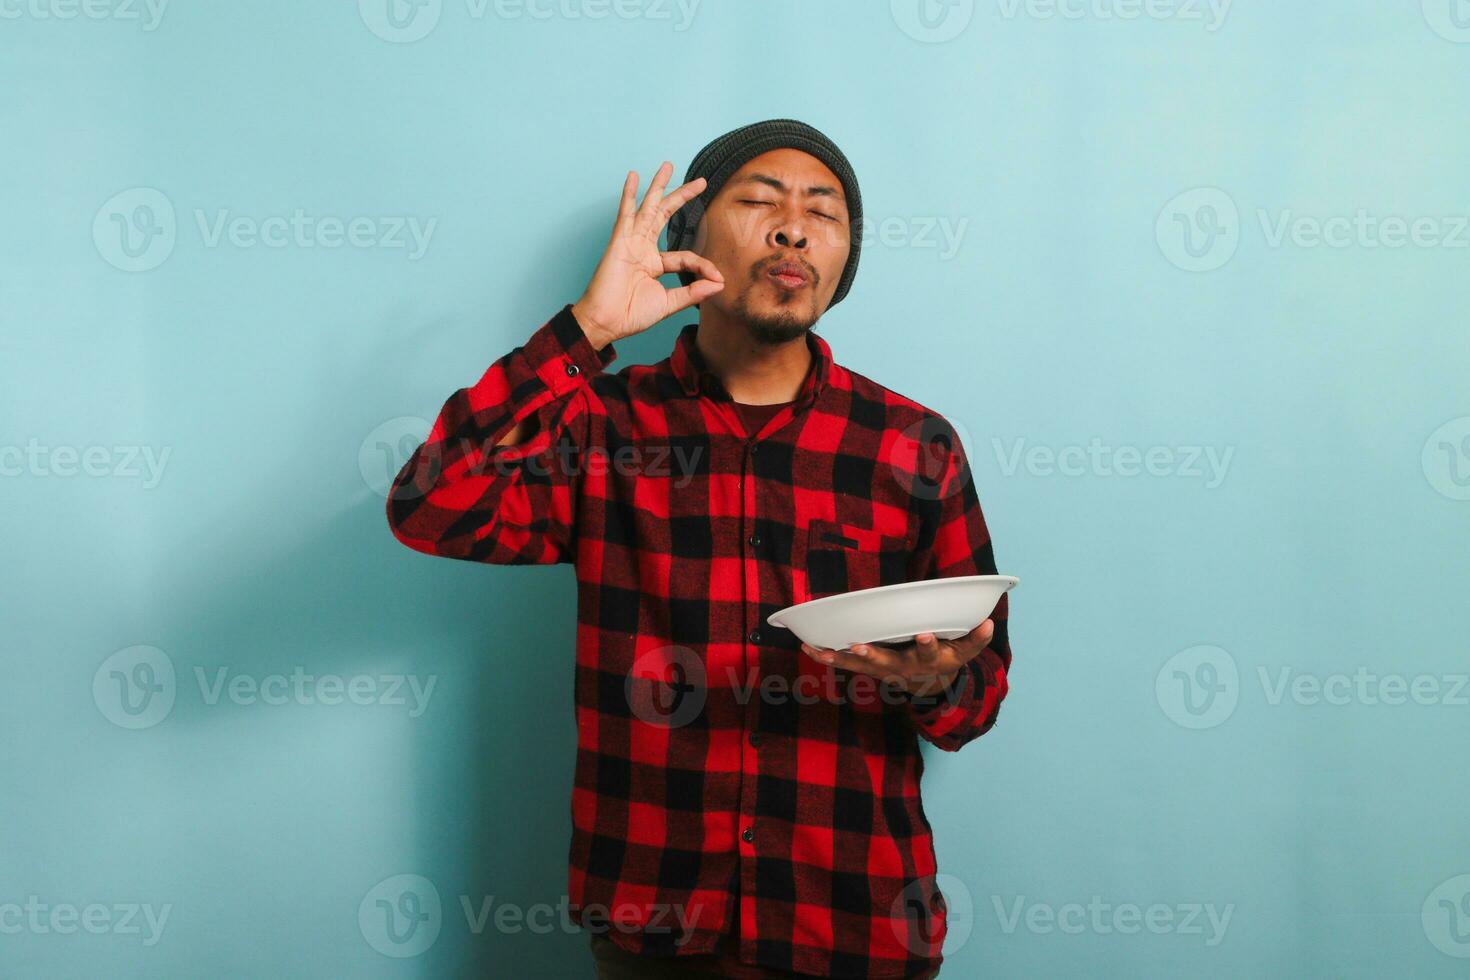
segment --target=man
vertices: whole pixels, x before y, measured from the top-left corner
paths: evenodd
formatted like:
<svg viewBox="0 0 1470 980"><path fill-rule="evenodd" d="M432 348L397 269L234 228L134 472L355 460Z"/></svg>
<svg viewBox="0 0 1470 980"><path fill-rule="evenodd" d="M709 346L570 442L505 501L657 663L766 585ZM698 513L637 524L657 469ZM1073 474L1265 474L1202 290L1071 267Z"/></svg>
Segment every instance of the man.
<svg viewBox="0 0 1470 980"><path fill-rule="evenodd" d="M427 554L501 564L573 563L579 587L574 700L578 733L568 887L573 920L589 931L600 977L935 977L948 908L935 883L936 855L920 798L921 738L952 752L992 728L1008 685L1007 599L966 637L837 651L814 649L766 620L776 610L821 596L912 580L996 572L989 536L954 428L935 412L837 364L813 325L851 286L861 243L861 199L852 166L824 134L796 120L766 120L717 138L696 156L681 188L663 194L673 167L665 161L638 207L636 172L627 176L610 241L585 292L449 400L391 490L387 517L399 541ZM607 373L615 344L692 305L700 308L663 361ZM683 285L667 290L658 278L672 272ZM657 247L667 224L670 252Z"/></svg>

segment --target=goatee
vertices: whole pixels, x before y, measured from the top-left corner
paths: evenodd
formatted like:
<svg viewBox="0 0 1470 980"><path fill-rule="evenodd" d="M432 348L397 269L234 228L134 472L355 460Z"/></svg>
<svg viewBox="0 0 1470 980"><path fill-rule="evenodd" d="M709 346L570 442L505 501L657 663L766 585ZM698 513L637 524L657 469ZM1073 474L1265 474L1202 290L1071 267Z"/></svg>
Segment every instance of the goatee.
<svg viewBox="0 0 1470 980"><path fill-rule="evenodd" d="M733 311L745 327L751 338L761 345L779 345L804 336L813 326L815 319L805 319L790 311L784 311L770 315L753 313L742 295Z"/></svg>

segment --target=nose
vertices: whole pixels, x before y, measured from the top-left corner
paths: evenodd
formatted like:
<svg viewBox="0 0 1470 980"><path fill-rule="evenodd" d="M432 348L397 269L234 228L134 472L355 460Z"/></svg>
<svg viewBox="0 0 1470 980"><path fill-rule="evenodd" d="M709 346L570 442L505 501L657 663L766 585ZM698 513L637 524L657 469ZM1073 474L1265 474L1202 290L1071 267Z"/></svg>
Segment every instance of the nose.
<svg viewBox="0 0 1470 980"><path fill-rule="evenodd" d="M789 211L783 211L778 220L773 224L768 233L768 245L806 250L808 241L806 235L800 226L800 219Z"/></svg>

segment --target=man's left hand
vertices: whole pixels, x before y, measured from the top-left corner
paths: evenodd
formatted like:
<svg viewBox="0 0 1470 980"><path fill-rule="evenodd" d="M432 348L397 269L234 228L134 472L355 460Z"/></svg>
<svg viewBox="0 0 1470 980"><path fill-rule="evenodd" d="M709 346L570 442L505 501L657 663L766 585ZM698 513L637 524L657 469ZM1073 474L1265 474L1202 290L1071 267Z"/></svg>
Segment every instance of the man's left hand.
<svg viewBox="0 0 1470 980"><path fill-rule="evenodd" d="M930 695L945 690L955 681L960 670L988 645L994 634L994 622L987 619L966 635L949 640L937 640L933 633L919 633L911 643L895 646L876 644L857 644L846 650L824 649L802 642L801 649L818 662L873 676L886 683L896 684L914 696Z"/></svg>

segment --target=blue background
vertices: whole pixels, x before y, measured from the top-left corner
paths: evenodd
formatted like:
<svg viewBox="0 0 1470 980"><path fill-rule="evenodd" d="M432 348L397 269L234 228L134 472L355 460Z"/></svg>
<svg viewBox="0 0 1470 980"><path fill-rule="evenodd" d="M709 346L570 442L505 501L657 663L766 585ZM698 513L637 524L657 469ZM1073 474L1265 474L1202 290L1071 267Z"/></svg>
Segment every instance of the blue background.
<svg viewBox="0 0 1470 980"><path fill-rule="evenodd" d="M915 2L705 0L687 17L674 3L483 8L447 0L394 27L373 2L171 3L160 20L111 0L68 20L66 0L8 0L1 19L0 456L6 550L0 739L0 975L8 977L408 977L590 975L583 934L467 923L460 897L523 909L564 901L574 734L571 698L574 586L571 568L501 568L422 558L392 540L381 489L444 400L580 293L604 245L624 173L686 164L708 139L752 120L793 115L831 134L856 166L872 231L852 294L818 325L840 361L947 414L965 437L1002 572L1012 574L1013 689L996 730L952 756L927 748L926 802L954 918L945 976L1463 977L1470 948L1465 589L1470 567L1470 347L1467 343L1470 6L1456 0L1300 4L1091 1L1061 8L999 0L917 11ZM392 674L434 684L426 707L207 696L220 676L254 682L298 671L387 688ZM221 214L258 223L297 212L364 224L373 243L399 218L432 229L423 251L210 234ZM374 901L402 875L443 902L434 944L412 956L373 930ZM61 934L16 918L30 898L48 907L169 906L161 939L115 929ZM620 344L620 368L664 357L686 313ZM116 678L149 679L175 698L157 717L129 715ZM1392 245L1383 218L1421 223L1418 241ZM1154 456L1154 472L1120 475L1128 450ZM1336 218L1334 246L1311 233Z"/></svg>

